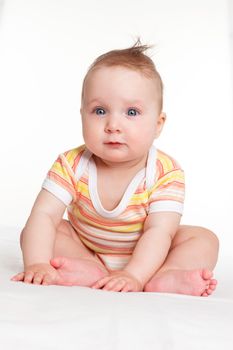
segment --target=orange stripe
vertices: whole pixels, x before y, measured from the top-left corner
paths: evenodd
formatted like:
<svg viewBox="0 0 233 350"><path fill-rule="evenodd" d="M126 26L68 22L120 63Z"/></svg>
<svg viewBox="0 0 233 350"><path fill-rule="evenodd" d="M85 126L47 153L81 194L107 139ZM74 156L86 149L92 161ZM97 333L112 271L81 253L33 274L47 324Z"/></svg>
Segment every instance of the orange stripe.
<svg viewBox="0 0 233 350"><path fill-rule="evenodd" d="M158 192L162 189L170 188L175 190L176 188L180 189L184 189L184 184L183 182L173 181L172 182L165 184L161 184L157 190Z"/></svg>
<svg viewBox="0 0 233 350"><path fill-rule="evenodd" d="M72 167L74 171L74 173L76 169L80 159L84 151L84 149L74 158L74 162Z"/></svg>
<svg viewBox="0 0 233 350"><path fill-rule="evenodd" d="M83 208L80 205L79 210L80 214L85 218L86 218L92 222L99 225L102 229L103 224L106 227L110 227L127 226L127 221L118 221L116 222L108 220L109 221L99 220L95 217L90 216L89 214L85 212ZM138 222L137 220L135 221L130 222L130 224L134 224Z"/></svg>
<svg viewBox="0 0 233 350"><path fill-rule="evenodd" d="M75 195L75 191L73 185L72 185L65 180L59 175L58 174L51 171L49 171L48 176L49 179L51 179L60 186L62 183L62 187L64 188L73 196Z"/></svg>
<svg viewBox="0 0 233 350"><path fill-rule="evenodd" d="M174 202L174 197L164 195L162 196L161 196L157 198L151 200L150 203L150 204L155 202L159 202L165 200L169 200ZM183 199L176 198L175 201L176 202L183 203Z"/></svg>
<svg viewBox="0 0 233 350"><path fill-rule="evenodd" d="M101 245L101 244L94 242L90 240L85 237L85 238L81 236L81 234L80 233L79 237L84 244L88 246L88 243L90 243L91 247L91 249L96 248L96 250L94 251L98 252L98 247L100 250L104 250L107 252L104 254L109 254L109 250L111 252L116 252L116 254L120 253L125 252L125 254L133 253L134 247L130 248L122 248L110 246ZM136 246L136 241L135 244Z"/></svg>
<svg viewBox="0 0 233 350"><path fill-rule="evenodd" d="M163 176L164 176L164 170L161 162L158 158L157 163L157 168L158 172L160 175L160 177L159 178Z"/></svg>

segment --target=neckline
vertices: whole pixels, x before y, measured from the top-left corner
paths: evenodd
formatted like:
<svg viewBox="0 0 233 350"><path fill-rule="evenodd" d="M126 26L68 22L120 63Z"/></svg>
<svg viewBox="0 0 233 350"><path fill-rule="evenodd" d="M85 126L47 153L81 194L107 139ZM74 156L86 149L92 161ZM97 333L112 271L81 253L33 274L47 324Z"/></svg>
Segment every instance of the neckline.
<svg viewBox="0 0 233 350"><path fill-rule="evenodd" d="M149 181L153 176L153 180L155 172L152 168L155 162L155 158L153 156L156 148L152 145L148 153L147 161L145 167L137 172L129 184L120 201L118 205L112 210L108 210L104 208L100 200L97 187L97 168L93 157L90 157L88 164L89 179L88 180L89 191L92 203L96 211L103 217L108 218L112 218L120 215L126 208L130 199L135 192L140 183L145 176L147 178L149 174Z"/></svg>

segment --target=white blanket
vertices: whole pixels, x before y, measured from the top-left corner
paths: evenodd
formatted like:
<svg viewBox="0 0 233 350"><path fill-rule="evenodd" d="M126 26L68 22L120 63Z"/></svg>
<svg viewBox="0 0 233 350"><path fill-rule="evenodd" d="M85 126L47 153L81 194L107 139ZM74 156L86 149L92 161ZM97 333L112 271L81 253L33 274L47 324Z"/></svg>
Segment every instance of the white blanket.
<svg viewBox="0 0 233 350"><path fill-rule="evenodd" d="M11 276L22 270L22 260L18 242L20 229L11 228L0 228L0 349L9 350L60 350L85 349L118 350L122 349L133 350L141 349L171 350L175 349L196 350L220 350L233 349L233 281L227 278L232 276L232 266L229 262L225 261L220 264L216 272L216 276L219 281L219 286L215 293L207 298L171 294L153 293L115 293L81 287L44 286L29 285L10 281Z"/></svg>

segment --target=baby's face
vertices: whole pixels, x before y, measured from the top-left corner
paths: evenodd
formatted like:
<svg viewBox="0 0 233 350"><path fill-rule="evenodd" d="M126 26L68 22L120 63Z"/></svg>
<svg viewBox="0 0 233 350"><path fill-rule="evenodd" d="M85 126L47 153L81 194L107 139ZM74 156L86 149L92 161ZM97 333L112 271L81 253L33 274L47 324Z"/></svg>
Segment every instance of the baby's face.
<svg viewBox="0 0 233 350"><path fill-rule="evenodd" d="M154 140L161 132L165 118L159 111L159 101L156 82L152 79L149 79L139 72L131 70L120 66L115 67L102 67L90 72L86 80L85 84L81 110L84 140L87 148L100 158L109 162L124 162L138 160L147 155L148 151Z"/></svg>

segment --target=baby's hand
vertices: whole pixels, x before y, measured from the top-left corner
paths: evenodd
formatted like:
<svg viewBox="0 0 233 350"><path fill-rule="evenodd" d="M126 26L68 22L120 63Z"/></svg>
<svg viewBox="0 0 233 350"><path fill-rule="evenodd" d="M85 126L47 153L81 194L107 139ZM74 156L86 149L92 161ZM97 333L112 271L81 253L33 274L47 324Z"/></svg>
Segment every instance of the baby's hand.
<svg viewBox="0 0 233 350"><path fill-rule="evenodd" d="M111 272L110 275L99 280L92 286L92 288L97 289L101 289L110 291L121 292L138 292L143 290L143 286L142 283L129 273L127 271L121 270L122 271Z"/></svg>
<svg viewBox="0 0 233 350"><path fill-rule="evenodd" d="M40 263L36 264L30 265L25 268L25 271L20 273L16 275L11 278L12 281L21 281L26 283L30 283L40 285L40 284L45 285L56 284L56 282L58 275L57 270L50 265L50 264L43 263Z"/></svg>

